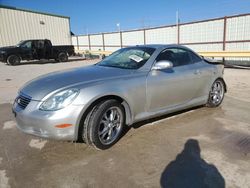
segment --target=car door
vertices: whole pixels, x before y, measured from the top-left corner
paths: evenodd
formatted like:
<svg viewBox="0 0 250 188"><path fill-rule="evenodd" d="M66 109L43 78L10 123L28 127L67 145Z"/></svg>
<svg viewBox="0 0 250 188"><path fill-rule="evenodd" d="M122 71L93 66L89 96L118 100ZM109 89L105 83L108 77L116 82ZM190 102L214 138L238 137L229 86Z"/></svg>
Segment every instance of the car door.
<svg viewBox="0 0 250 188"><path fill-rule="evenodd" d="M194 70L197 77L197 91L195 97L195 98L204 97L208 96L208 93L210 89L210 84L213 77L214 72L216 71L214 66L212 66L209 64L203 61L203 59L191 51L189 51L191 58L193 62L193 66Z"/></svg>
<svg viewBox="0 0 250 188"><path fill-rule="evenodd" d="M32 41L27 41L20 46L21 54L22 59L23 59L27 60L32 59Z"/></svg>
<svg viewBox="0 0 250 188"><path fill-rule="evenodd" d="M156 111L168 108L187 103L195 97L197 90L198 74L196 74L196 69L194 63L193 63L188 50L180 48L168 48L161 52L157 58L156 57L156 62L162 60L167 60L173 62L173 67L165 70L151 70L147 77L147 105L148 111Z"/></svg>
<svg viewBox="0 0 250 188"><path fill-rule="evenodd" d="M44 59L45 57L45 51L44 44L44 40L38 40L37 43L36 51L37 55L37 58L40 59Z"/></svg>
<svg viewBox="0 0 250 188"><path fill-rule="evenodd" d="M45 54L44 58L46 59L50 59L52 56L52 46L49 40L45 40L44 43L44 48Z"/></svg>

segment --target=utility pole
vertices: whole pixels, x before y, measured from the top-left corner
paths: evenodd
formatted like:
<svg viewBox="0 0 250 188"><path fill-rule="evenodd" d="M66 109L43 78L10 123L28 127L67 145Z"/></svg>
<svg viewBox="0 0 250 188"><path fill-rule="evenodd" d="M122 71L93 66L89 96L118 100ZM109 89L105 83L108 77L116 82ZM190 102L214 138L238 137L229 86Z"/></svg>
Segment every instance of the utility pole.
<svg viewBox="0 0 250 188"><path fill-rule="evenodd" d="M84 27L85 31L85 35L88 35L89 34L88 29L87 27Z"/></svg>
<svg viewBox="0 0 250 188"><path fill-rule="evenodd" d="M118 30L119 33L121 31L120 24L121 23L117 23L116 25Z"/></svg>
<svg viewBox="0 0 250 188"><path fill-rule="evenodd" d="M176 14L176 21L177 35L177 44L180 44L180 26L179 25L180 21L179 16L179 12L177 9Z"/></svg>
<svg viewBox="0 0 250 188"><path fill-rule="evenodd" d="M179 11L177 9L176 14L176 26L180 25L179 24Z"/></svg>
<svg viewBox="0 0 250 188"><path fill-rule="evenodd" d="M145 22L146 24L145 18L143 18L139 20L140 26L143 30L146 26Z"/></svg>

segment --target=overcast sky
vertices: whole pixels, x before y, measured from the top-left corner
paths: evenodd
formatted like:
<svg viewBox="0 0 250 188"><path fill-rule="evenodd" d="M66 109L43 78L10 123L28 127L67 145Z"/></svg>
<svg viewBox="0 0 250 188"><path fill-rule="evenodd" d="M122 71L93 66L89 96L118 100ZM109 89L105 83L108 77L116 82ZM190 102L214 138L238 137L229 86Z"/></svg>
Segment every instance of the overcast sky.
<svg viewBox="0 0 250 188"><path fill-rule="evenodd" d="M176 24L176 12L178 9L180 20L180 22L186 22L231 15L246 13L250 13L250 0L211 0L207 1L199 0L139 0L125 0L121 1L117 0L91 0L87 1L83 0L0 0L0 4L21 8L69 16L71 19L71 30L76 34L97 33L112 31L118 31L117 23L120 23L121 30L135 29L145 27L150 27L163 25Z"/></svg>

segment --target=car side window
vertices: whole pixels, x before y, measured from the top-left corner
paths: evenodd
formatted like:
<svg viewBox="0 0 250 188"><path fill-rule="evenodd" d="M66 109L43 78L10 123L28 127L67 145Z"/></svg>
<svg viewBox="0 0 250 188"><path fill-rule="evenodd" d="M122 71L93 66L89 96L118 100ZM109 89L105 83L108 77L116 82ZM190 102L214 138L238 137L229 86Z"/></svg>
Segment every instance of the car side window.
<svg viewBox="0 0 250 188"><path fill-rule="evenodd" d="M38 48L38 41L34 41L33 44L36 49Z"/></svg>
<svg viewBox="0 0 250 188"><path fill-rule="evenodd" d="M174 65L176 60L175 55L175 51L174 53L173 49L168 49L166 50L165 50L159 54L157 58L156 57L156 61L167 60L173 63Z"/></svg>
<svg viewBox="0 0 250 188"><path fill-rule="evenodd" d="M201 57L200 57L194 53L190 51L191 52L189 52L192 59L192 62L195 63L202 61Z"/></svg>
<svg viewBox="0 0 250 188"><path fill-rule="evenodd" d="M32 41L28 41L24 43L19 47L26 48L31 48L32 46Z"/></svg>
<svg viewBox="0 0 250 188"><path fill-rule="evenodd" d="M44 47L44 41L43 40L39 40L37 44L38 49L43 49Z"/></svg>
<svg viewBox="0 0 250 188"><path fill-rule="evenodd" d="M172 62L174 67L188 65L188 64L192 64L193 62L190 56L189 51L184 49L178 48L168 48L170 49L166 49L162 52L159 55L156 59L156 61L165 60L171 61Z"/></svg>
<svg viewBox="0 0 250 188"><path fill-rule="evenodd" d="M50 43L46 40L44 42L45 49L46 48L50 47Z"/></svg>

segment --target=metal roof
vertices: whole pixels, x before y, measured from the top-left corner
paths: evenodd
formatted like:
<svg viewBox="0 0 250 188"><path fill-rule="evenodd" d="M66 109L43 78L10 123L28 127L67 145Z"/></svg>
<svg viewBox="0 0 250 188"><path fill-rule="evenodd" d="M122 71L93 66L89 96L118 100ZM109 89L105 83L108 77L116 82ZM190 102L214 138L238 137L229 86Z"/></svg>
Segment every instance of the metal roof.
<svg viewBox="0 0 250 188"><path fill-rule="evenodd" d="M59 15L55 14L48 13L36 11L25 9L18 8L4 5L0 5L0 8L3 8L8 9L21 11L34 13L38 14L42 14L45 15L58 17L70 19L70 17L66 16Z"/></svg>

